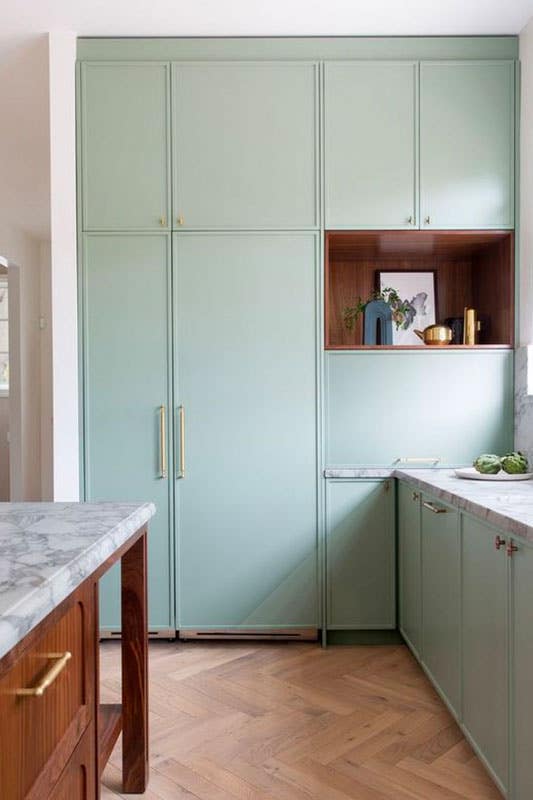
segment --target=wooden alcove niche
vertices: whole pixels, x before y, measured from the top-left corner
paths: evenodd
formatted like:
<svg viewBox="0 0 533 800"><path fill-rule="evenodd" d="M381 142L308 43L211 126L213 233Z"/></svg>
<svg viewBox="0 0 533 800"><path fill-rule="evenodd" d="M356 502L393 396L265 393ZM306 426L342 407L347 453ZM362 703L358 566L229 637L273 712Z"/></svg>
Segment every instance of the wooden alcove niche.
<svg viewBox="0 0 533 800"><path fill-rule="evenodd" d="M437 322L443 322L446 317L463 317L465 306L476 308L480 316L489 322L480 333L478 347L512 347L514 342L514 235L512 231L403 231L327 231L325 243L325 346L327 350L350 349L383 349L383 346L363 346L361 317L353 330L346 329L343 320L344 307L352 306L359 296L365 301L377 286L379 271L435 270ZM420 348L427 347L421 341Z"/></svg>

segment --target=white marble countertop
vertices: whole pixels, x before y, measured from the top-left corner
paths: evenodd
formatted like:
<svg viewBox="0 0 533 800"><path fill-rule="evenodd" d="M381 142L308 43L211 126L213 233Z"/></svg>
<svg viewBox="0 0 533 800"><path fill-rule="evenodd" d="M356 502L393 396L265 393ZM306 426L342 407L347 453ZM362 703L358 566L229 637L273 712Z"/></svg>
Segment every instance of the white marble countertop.
<svg viewBox="0 0 533 800"><path fill-rule="evenodd" d="M467 480L456 477L454 469L432 468L421 469L369 468L332 468L324 471L325 478L355 478L366 479L391 477L406 481L418 489L431 494L444 502L478 517L497 528L533 542L533 481L487 481Z"/></svg>
<svg viewBox="0 0 533 800"><path fill-rule="evenodd" d="M154 504L112 503L0 503L0 659L96 570L140 528L155 514Z"/></svg>

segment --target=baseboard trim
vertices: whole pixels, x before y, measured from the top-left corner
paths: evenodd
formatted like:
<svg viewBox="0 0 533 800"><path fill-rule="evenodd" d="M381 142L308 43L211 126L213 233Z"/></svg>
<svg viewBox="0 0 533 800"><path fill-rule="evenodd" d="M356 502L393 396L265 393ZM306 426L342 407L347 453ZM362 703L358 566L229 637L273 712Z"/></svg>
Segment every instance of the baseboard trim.
<svg viewBox="0 0 533 800"><path fill-rule="evenodd" d="M248 640L289 641L293 640L306 641L317 641L318 637L318 630L314 628L263 629L209 629L180 629L177 633L178 638L184 640Z"/></svg>
<svg viewBox="0 0 533 800"><path fill-rule="evenodd" d="M388 645L403 644L403 638L398 630L392 629L381 629L371 630L327 630L327 645Z"/></svg>

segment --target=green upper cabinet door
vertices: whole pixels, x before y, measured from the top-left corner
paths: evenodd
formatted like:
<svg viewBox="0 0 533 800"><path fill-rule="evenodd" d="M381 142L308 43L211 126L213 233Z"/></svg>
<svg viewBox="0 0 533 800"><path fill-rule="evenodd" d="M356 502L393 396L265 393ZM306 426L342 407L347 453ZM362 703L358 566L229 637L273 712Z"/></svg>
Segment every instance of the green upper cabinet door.
<svg viewBox="0 0 533 800"><path fill-rule="evenodd" d="M489 229L513 227L514 167L514 61L473 62L429 62L421 64L420 89L420 203L421 228Z"/></svg>
<svg viewBox="0 0 533 800"><path fill-rule="evenodd" d="M348 629L393 629L396 625L395 592L395 533L394 510L394 480L363 480L347 481L335 479L327 482L327 626L329 630Z"/></svg>
<svg viewBox="0 0 533 800"><path fill-rule="evenodd" d="M80 100L81 105L82 209L83 230L153 230L168 228L170 208L169 65L154 62L130 63L95 63L82 63Z"/></svg>
<svg viewBox="0 0 533 800"><path fill-rule="evenodd" d="M506 791L508 783L508 613L508 558L506 554L505 543L496 548L497 532L478 520L462 515L462 667L463 693L463 723L489 765L502 790ZM502 540L506 535L500 534Z"/></svg>
<svg viewBox="0 0 533 800"><path fill-rule="evenodd" d="M399 613L399 626L401 632L417 655L421 657L421 561L420 494L410 486L400 481L398 485L397 521L398 535Z"/></svg>
<svg viewBox="0 0 533 800"><path fill-rule="evenodd" d="M179 629L250 629L318 627L317 549L316 372L316 300L318 240L314 233L188 233L174 236L176 321L176 402L182 407L184 438L177 450L183 448L185 477L177 480L179 591Z"/></svg>
<svg viewBox="0 0 533 800"><path fill-rule="evenodd" d="M171 464L167 464L167 477L163 476L164 457L161 436L165 437L166 450L169 457L171 437L169 414L170 389L170 325L169 316L170 274L170 243L168 234L92 234L84 236L83 257L84 298L85 458L85 492L87 501L153 501L157 512L150 524L148 540L149 628L168 630L173 627L173 606L171 602L173 587L172 541ZM113 574L105 575L101 582L101 627L120 630L120 599L118 570L113 568ZM162 418L161 406L166 408L166 419Z"/></svg>
<svg viewBox="0 0 533 800"><path fill-rule="evenodd" d="M318 226L318 66L312 63L254 62L174 63L172 75L173 109L173 227L222 229L309 228Z"/></svg>
<svg viewBox="0 0 533 800"><path fill-rule="evenodd" d="M417 185L416 163L417 141L417 64L412 62L367 62L329 63L325 64L325 225L329 229L356 228L411 228L416 225Z"/></svg>
<svg viewBox="0 0 533 800"><path fill-rule="evenodd" d="M460 650L460 634L461 614L460 591L461 586L460 573L459 515L456 510L429 496L422 495L421 533L422 539L422 642L423 662L453 710L460 717L461 701Z"/></svg>

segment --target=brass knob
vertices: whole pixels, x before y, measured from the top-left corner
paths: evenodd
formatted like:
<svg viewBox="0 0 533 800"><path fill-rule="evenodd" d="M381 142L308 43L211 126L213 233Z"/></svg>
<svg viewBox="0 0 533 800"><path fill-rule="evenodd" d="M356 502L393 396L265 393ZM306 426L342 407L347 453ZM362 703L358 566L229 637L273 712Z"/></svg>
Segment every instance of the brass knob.
<svg viewBox="0 0 533 800"><path fill-rule="evenodd" d="M183 226L184 224L184 217L181 215L180 214L177 218L177 221L180 226Z"/></svg>
<svg viewBox="0 0 533 800"><path fill-rule="evenodd" d="M425 224L431 224L431 220L430 216L426 216L424 222L425 220Z"/></svg>
<svg viewBox="0 0 533 800"><path fill-rule="evenodd" d="M166 216L161 216L159 221L161 226L164 227L166 227L167 222L166 220Z"/></svg>
<svg viewBox="0 0 533 800"><path fill-rule="evenodd" d="M495 542L494 542L496 551L497 550L499 550L506 545L506 540L497 535L495 538Z"/></svg>

